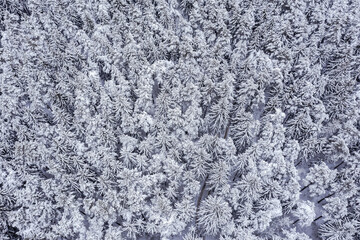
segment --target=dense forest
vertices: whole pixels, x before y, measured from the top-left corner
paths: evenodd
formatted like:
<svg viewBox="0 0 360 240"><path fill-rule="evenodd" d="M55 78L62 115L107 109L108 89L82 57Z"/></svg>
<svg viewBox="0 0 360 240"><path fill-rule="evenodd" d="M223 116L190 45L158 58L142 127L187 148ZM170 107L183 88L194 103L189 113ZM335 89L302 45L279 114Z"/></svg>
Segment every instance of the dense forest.
<svg viewBox="0 0 360 240"><path fill-rule="evenodd" d="M359 240L360 234L360 0L0 0L0 239L49 240L118 240L122 239L247 240Z"/></svg>

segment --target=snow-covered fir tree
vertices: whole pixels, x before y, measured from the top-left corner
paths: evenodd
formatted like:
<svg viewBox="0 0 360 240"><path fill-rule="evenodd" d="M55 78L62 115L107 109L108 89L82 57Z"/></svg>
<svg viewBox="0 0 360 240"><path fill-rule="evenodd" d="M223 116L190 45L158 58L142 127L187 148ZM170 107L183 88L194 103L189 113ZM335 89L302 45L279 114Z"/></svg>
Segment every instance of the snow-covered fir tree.
<svg viewBox="0 0 360 240"><path fill-rule="evenodd" d="M58 240L67 239L174 239L197 240L202 239L243 240L343 240L360 239L360 0L354 0L253 0L0 0L0 239Z"/></svg>

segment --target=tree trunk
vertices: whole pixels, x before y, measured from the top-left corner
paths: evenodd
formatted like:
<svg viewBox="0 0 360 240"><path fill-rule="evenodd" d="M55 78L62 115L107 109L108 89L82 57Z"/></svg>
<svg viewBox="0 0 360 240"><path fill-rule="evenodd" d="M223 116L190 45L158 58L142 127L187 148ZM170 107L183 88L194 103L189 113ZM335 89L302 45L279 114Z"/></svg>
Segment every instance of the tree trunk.
<svg viewBox="0 0 360 240"><path fill-rule="evenodd" d="M307 188L311 185L315 183L311 183L301 189L300 192L301 192Z"/></svg>
<svg viewBox="0 0 360 240"><path fill-rule="evenodd" d="M318 203L322 202L324 200L329 197L333 196L335 193L333 193L319 200Z"/></svg>
<svg viewBox="0 0 360 240"><path fill-rule="evenodd" d="M199 195L196 206L195 221L196 224L198 221L198 213L202 197L203 197L204 191L206 186L206 182L209 176L210 175L207 175L203 183L203 185L199 194Z"/></svg>
<svg viewBox="0 0 360 240"><path fill-rule="evenodd" d="M229 123L227 125L225 132L224 139L226 139L227 138L230 126L230 120Z"/></svg>
<svg viewBox="0 0 360 240"><path fill-rule="evenodd" d="M334 169L336 169L344 163L344 161L341 162L341 163L334 167Z"/></svg>
<svg viewBox="0 0 360 240"><path fill-rule="evenodd" d="M301 219L298 219L294 221L293 224L295 224Z"/></svg>

